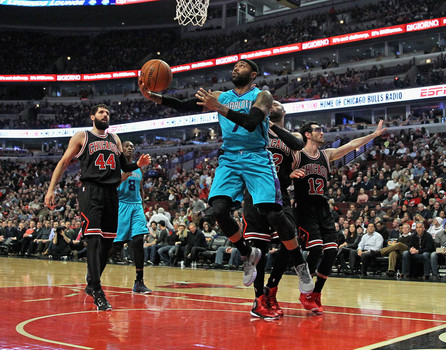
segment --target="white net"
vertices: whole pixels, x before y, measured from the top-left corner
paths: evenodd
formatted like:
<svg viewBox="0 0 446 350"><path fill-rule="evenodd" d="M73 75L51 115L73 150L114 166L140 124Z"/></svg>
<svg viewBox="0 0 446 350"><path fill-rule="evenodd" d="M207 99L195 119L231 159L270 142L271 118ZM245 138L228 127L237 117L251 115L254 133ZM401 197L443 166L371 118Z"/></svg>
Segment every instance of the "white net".
<svg viewBox="0 0 446 350"><path fill-rule="evenodd" d="M207 16L207 11L209 3L209 0L177 0L176 12L176 16L173 20L177 20L179 24L185 26L189 24L196 26L203 26L206 20Z"/></svg>

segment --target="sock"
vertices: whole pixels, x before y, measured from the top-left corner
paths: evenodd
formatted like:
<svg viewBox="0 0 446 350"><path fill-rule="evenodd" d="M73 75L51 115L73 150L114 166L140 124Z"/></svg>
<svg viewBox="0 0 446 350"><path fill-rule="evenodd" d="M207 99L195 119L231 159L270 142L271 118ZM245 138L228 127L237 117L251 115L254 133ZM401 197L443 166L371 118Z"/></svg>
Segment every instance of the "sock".
<svg viewBox="0 0 446 350"><path fill-rule="evenodd" d="M257 271L257 275L254 281L253 286L254 284L255 297L258 298L264 294L264 279L266 263L267 259L268 247L268 242L256 239L250 240L253 245L261 250L262 254L261 258L258 263L256 267Z"/></svg>
<svg viewBox="0 0 446 350"><path fill-rule="evenodd" d="M238 249L242 257L243 256L249 256L251 252L252 248L248 245L244 238L242 236L237 242L233 242L234 246Z"/></svg>
<svg viewBox="0 0 446 350"><path fill-rule="evenodd" d="M136 270L136 280L138 281L142 281L143 279L143 270Z"/></svg>
<svg viewBox="0 0 446 350"><path fill-rule="evenodd" d="M289 255L287 249L282 245L277 253L276 258L272 267L271 273L267 284L268 287L271 288L277 287L288 265L289 261Z"/></svg>
<svg viewBox="0 0 446 350"><path fill-rule="evenodd" d="M326 281L326 278L320 277L322 276L317 275L317 278L313 292L315 293L319 293L321 292L324 285Z"/></svg>
<svg viewBox="0 0 446 350"><path fill-rule="evenodd" d="M305 262L302 255L301 251L299 247L296 248L287 252L291 255L290 256L294 267L300 265Z"/></svg>

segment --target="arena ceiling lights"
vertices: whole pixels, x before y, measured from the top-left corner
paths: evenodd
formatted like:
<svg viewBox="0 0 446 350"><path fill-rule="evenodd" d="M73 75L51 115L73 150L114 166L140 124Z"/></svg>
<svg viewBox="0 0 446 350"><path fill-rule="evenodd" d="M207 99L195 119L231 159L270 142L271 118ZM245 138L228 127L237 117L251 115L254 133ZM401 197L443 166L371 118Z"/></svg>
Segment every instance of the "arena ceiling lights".
<svg viewBox="0 0 446 350"><path fill-rule="evenodd" d="M139 3L154 2L160 0L0 0L0 5L18 6L25 7L53 7L76 6L85 6L108 5L127 5Z"/></svg>

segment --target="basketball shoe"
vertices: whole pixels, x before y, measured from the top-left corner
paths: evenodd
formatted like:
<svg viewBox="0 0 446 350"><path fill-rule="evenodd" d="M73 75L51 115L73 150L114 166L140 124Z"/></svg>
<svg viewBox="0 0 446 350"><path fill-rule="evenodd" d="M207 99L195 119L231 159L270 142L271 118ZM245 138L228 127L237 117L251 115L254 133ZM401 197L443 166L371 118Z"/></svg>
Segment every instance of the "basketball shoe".
<svg viewBox="0 0 446 350"><path fill-rule="evenodd" d="M313 279L309 271L308 265L305 262L297 266L294 266L294 269L299 278L299 289L301 293L306 294L312 293L312 292L314 288L314 284Z"/></svg>
<svg viewBox="0 0 446 350"><path fill-rule="evenodd" d="M102 311L108 311L112 310L112 306L111 305L106 298L104 293L102 289L93 291L94 304L97 306L97 310Z"/></svg>
<svg viewBox="0 0 446 350"><path fill-rule="evenodd" d="M88 285L87 285L84 290L84 292L88 295L93 297L93 287L92 287Z"/></svg>
<svg viewBox="0 0 446 350"><path fill-rule="evenodd" d="M320 293L301 293L299 299L305 309L311 311L315 313L318 312L319 308L315 300L315 295L313 294L319 294L320 297Z"/></svg>
<svg viewBox="0 0 446 350"><path fill-rule="evenodd" d="M261 253L260 249L253 247L252 248L251 252L249 256L244 256L242 257L243 263L243 284L246 286L250 286L254 281L257 275L256 266L259 261L261 257Z"/></svg>
<svg viewBox="0 0 446 350"><path fill-rule="evenodd" d="M319 315L323 314L323 308L321 304L321 293L319 293L313 292L312 294L315 302L318 307L318 309L317 311L313 311L314 313Z"/></svg>
<svg viewBox="0 0 446 350"><path fill-rule="evenodd" d="M153 291L146 287L143 280L135 280L134 285L132 290L134 293L149 294Z"/></svg>
<svg viewBox="0 0 446 350"><path fill-rule="evenodd" d="M278 288L279 287L268 288L270 287L265 286L264 289L264 294L266 295L267 299L267 304L278 316L283 317L284 315L283 311L280 307L277 301L276 296Z"/></svg>
<svg viewBox="0 0 446 350"><path fill-rule="evenodd" d="M272 320L280 318L279 317L279 315L268 306L267 301L267 296L265 295L261 295L260 297L255 299L253 305L251 312L250 312L252 316L268 320Z"/></svg>

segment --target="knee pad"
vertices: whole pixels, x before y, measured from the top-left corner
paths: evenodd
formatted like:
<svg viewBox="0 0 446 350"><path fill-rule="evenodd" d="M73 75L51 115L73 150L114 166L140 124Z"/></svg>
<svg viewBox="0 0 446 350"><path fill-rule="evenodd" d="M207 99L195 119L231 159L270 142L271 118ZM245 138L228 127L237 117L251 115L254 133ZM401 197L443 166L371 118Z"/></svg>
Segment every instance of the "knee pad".
<svg viewBox="0 0 446 350"><path fill-rule="evenodd" d="M221 197L216 197L212 202L213 214L222 230L225 235L229 237L235 233L239 230L239 226L230 213L232 204L231 200L229 198Z"/></svg>
<svg viewBox="0 0 446 350"><path fill-rule="evenodd" d="M132 238L133 244L135 247L140 246L144 245L143 244L143 236L145 236L141 234L136 236L135 236Z"/></svg>
<svg viewBox="0 0 446 350"><path fill-rule="evenodd" d="M325 276L329 276L331 272L332 268L333 265L337 255L337 249L331 248L329 249L323 250L323 257L321 262L318 268L318 272L323 275Z"/></svg>

